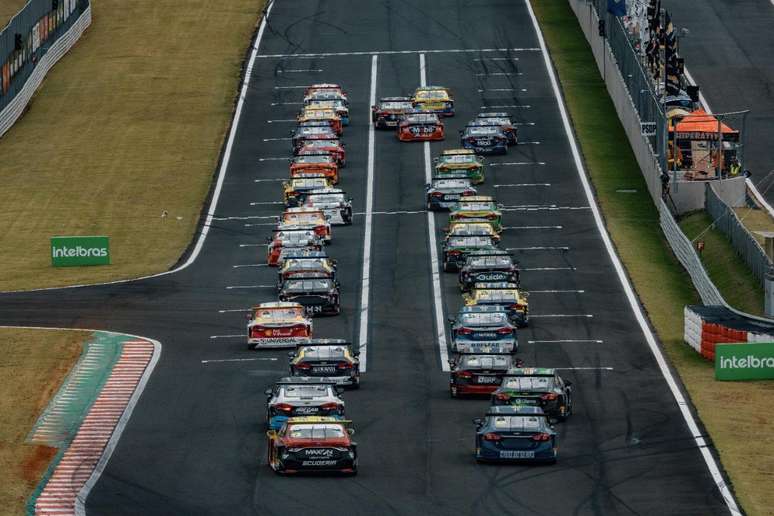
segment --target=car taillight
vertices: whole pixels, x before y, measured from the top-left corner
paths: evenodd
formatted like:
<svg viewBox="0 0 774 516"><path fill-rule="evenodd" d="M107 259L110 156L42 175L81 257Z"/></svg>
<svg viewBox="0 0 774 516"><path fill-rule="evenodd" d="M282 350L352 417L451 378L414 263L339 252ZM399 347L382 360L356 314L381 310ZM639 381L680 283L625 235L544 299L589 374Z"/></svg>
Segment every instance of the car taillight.
<svg viewBox="0 0 774 516"><path fill-rule="evenodd" d="M476 194L476 192L471 190L467 191L464 191L462 194L462 196L472 196Z"/></svg>
<svg viewBox="0 0 774 516"><path fill-rule="evenodd" d="M439 192L434 192L430 195L433 197L437 198L441 198L445 195L443 193Z"/></svg>
<svg viewBox="0 0 774 516"><path fill-rule="evenodd" d="M474 330L470 329L471 328L462 327L457 330L457 333L465 335L469 335L474 333Z"/></svg>
<svg viewBox="0 0 774 516"><path fill-rule="evenodd" d="M493 220L497 218L498 217L494 214L491 213L486 216L487 221L488 220Z"/></svg>
<svg viewBox="0 0 774 516"><path fill-rule="evenodd" d="M352 368L352 364L346 361L342 361L337 364L337 369L348 369Z"/></svg>
<svg viewBox="0 0 774 516"><path fill-rule="evenodd" d="M463 378L467 379L472 378L473 374L471 372L467 371L458 371L454 374L459 378Z"/></svg>
<svg viewBox="0 0 774 516"><path fill-rule="evenodd" d="M311 365L309 363L301 362L295 365L296 370L297 369L302 370L309 370L311 369Z"/></svg>
<svg viewBox="0 0 774 516"><path fill-rule="evenodd" d="M287 412L292 412L293 408L290 404L281 403L276 405L275 404L274 408L276 411Z"/></svg>
<svg viewBox="0 0 774 516"><path fill-rule="evenodd" d="M498 434L494 433L489 432L491 433L486 433L483 435L483 439L487 441L499 441L503 438Z"/></svg>
<svg viewBox="0 0 774 516"><path fill-rule="evenodd" d="M461 251L457 250L451 250L453 251L449 251L447 254L451 256L459 256L463 253Z"/></svg>
<svg viewBox="0 0 774 516"><path fill-rule="evenodd" d="M559 397L558 396L556 393L546 393L541 396L542 401L543 400L555 400Z"/></svg>
<svg viewBox="0 0 774 516"><path fill-rule="evenodd" d="M512 330L509 328L499 328L496 333L503 335L510 334L512 333Z"/></svg>
<svg viewBox="0 0 774 516"><path fill-rule="evenodd" d="M519 310L523 308L523 305L516 303L518 304L514 304L510 305L510 308L515 310Z"/></svg>
<svg viewBox="0 0 774 516"><path fill-rule="evenodd" d="M321 410L331 411L335 411L340 409L340 405L334 402L329 402L331 403L325 403L320 406Z"/></svg>
<svg viewBox="0 0 774 516"><path fill-rule="evenodd" d="M542 442L550 440L550 435L547 433L539 433L532 436L532 440L540 442Z"/></svg>
<svg viewBox="0 0 774 516"><path fill-rule="evenodd" d="M506 401L510 400L510 395L506 393L500 393L496 394L495 398L500 401Z"/></svg>

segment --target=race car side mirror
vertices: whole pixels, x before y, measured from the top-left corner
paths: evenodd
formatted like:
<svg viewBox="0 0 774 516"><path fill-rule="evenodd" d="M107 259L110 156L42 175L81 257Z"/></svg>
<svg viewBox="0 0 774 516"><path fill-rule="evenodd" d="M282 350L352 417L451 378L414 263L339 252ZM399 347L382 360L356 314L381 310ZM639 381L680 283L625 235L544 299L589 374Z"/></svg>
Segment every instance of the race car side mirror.
<svg viewBox="0 0 774 516"><path fill-rule="evenodd" d="M354 435L355 433L355 429L353 428L348 428L347 431L349 435Z"/></svg>
<svg viewBox="0 0 774 516"><path fill-rule="evenodd" d="M472 420L475 425L479 427L483 425L484 423L484 419L482 418L475 418Z"/></svg>
<svg viewBox="0 0 774 516"><path fill-rule="evenodd" d="M248 321L252 319L252 315L251 313L247 313L249 314L245 314L247 315L245 316Z"/></svg>
<svg viewBox="0 0 774 516"><path fill-rule="evenodd" d="M448 363L453 369L456 365L456 362L452 359L450 359L449 361L448 359Z"/></svg>
<svg viewBox="0 0 774 516"><path fill-rule="evenodd" d="M271 237L266 237L266 241L269 242L273 241L272 240Z"/></svg>
<svg viewBox="0 0 774 516"><path fill-rule="evenodd" d="M290 359L294 358L295 354L295 352L291 351L290 350L287 354L287 355Z"/></svg>
<svg viewBox="0 0 774 516"><path fill-rule="evenodd" d="M434 157L432 161L434 162L432 163L438 163L439 159L438 157Z"/></svg>
<svg viewBox="0 0 774 516"><path fill-rule="evenodd" d="M343 387L339 386L336 386L335 388L335 392L339 395L343 394L344 392L344 391Z"/></svg>
<svg viewBox="0 0 774 516"><path fill-rule="evenodd" d="M276 436L276 431L272 430L270 430L266 432L266 436L270 438L272 438Z"/></svg>
<svg viewBox="0 0 774 516"><path fill-rule="evenodd" d="M461 130L458 131L460 136L461 136L465 133Z"/></svg>
<svg viewBox="0 0 774 516"><path fill-rule="evenodd" d="M272 389L269 388L264 391L264 394L268 396L272 395L273 392Z"/></svg>

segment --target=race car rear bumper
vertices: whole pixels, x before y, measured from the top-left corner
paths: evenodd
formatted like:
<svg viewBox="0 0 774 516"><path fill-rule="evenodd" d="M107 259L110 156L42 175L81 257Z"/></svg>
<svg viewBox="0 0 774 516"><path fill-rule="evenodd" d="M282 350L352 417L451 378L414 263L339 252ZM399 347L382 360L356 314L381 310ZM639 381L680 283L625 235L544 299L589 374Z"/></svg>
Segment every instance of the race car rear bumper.
<svg viewBox="0 0 774 516"><path fill-rule="evenodd" d="M484 384L480 385L476 384L471 384L453 383L451 384L456 390L457 395L489 395L498 389L500 385L490 384Z"/></svg>

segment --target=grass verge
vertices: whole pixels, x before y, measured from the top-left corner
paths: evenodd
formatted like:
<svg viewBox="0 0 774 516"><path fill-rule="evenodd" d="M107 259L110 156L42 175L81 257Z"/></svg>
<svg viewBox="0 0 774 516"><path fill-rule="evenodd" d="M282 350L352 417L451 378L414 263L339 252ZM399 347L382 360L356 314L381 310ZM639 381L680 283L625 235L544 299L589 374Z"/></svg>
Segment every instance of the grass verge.
<svg viewBox="0 0 774 516"><path fill-rule="evenodd" d="M764 245L764 238L756 233L760 231L774 231L774 221L767 211L756 208L742 207L740 208L735 208L734 211L744 225L752 234L759 244Z"/></svg>
<svg viewBox="0 0 774 516"><path fill-rule="evenodd" d="M186 1L184 9L178 0L102 0L93 3L93 24L71 52L54 67L26 113L0 141L0 185L0 290L53 286L127 278L163 271L174 265L192 239L233 110L242 62L264 0ZM110 235L113 266L53 269L50 265L48 237L55 235Z"/></svg>
<svg viewBox="0 0 774 516"><path fill-rule="evenodd" d="M703 241L705 246L700 255L703 264L713 282L730 305L745 312L761 316L764 312L764 292L758 281L743 261L735 252L728 238L720 231L712 226L712 220L708 213L703 210L686 215L680 219L680 227L690 240Z"/></svg>
<svg viewBox="0 0 774 516"><path fill-rule="evenodd" d="M64 378L81 353L82 344L89 337L89 332L68 332L39 330L0 329L0 415L0 516L25 514L25 503L45 471L57 450L49 447L25 444L25 438L51 397L59 388Z"/></svg>
<svg viewBox="0 0 774 516"><path fill-rule="evenodd" d="M769 430L773 421L768 408L774 389L774 382L720 383L715 381L712 364L702 359L683 343L683 305L699 302L688 276L674 257L660 231L656 209L649 196L646 186L587 43L567 0L538 0L533 6L549 46L587 166L611 237L663 346L669 358L681 376L698 413L714 442L741 502L749 514L769 514L774 502L774 492L770 488L774 473L774 439ZM756 464L751 464L748 445L753 441L756 446ZM618 193L619 189L636 189L637 193Z"/></svg>
<svg viewBox="0 0 774 516"><path fill-rule="evenodd" d="M19 11L27 2L27 0L0 0L0 30L2 30L7 24Z"/></svg>

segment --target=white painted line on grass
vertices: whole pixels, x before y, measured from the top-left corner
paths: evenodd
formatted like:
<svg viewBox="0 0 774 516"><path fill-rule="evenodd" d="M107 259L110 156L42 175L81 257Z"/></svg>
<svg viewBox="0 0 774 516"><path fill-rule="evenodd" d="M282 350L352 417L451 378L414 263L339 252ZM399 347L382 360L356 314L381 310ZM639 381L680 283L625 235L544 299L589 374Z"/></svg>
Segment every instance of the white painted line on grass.
<svg viewBox="0 0 774 516"><path fill-rule="evenodd" d="M279 360L275 357L256 357L252 358L245 358L223 359L213 359L201 360L202 364L214 363L235 362L258 361L275 361Z"/></svg>
<svg viewBox="0 0 774 516"><path fill-rule="evenodd" d="M375 147L375 132L373 124L369 124L368 141L365 216L362 272L358 340L358 348L360 352L360 370L364 373L367 369L367 351L370 293L371 243L372 237L373 203L374 189ZM371 61L369 103L369 118L371 106L376 104L376 92L378 65L378 55L373 55Z"/></svg>
<svg viewBox="0 0 774 516"><path fill-rule="evenodd" d="M247 334L233 334L229 335L213 335L208 338L212 339L216 339L233 338L247 338Z"/></svg>
<svg viewBox="0 0 774 516"><path fill-rule="evenodd" d="M490 167L503 166L518 166L533 165L542 166L546 164L545 162L502 162L498 163L490 163L489 165Z"/></svg>
<svg viewBox="0 0 774 516"><path fill-rule="evenodd" d="M556 340L528 340L528 343L532 344L541 343L602 343L605 341L601 340L579 339L558 339Z"/></svg>
<svg viewBox="0 0 774 516"><path fill-rule="evenodd" d="M493 185L493 188L520 187L550 187L552 183L518 183L516 184L497 184Z"/></svg>
<svg viewBox="0 0 774 516"><path fill-rule="evenodd" d="M446 372L450 370L449 364L447 342L445 330L445 322L443 312L443 301L440 276L440 267L436 240L435 213L427 210L428 237L433 294L436 335L436 340L439 352L442 371ZM429 142L424 142L423 148L424 152L425 183L431 183L432 177L432 165ZM427 86L427 78L425 53L419 54L420 82L421 87Z"/></svg>
<svg viewBox="0 0 774 516"><path fill-rule="evenodd" d="M681 390L651 329L609 236L594 196L572 128L568 114L543 36L533 10L530 0L525 0L526 5L542 51L546 71L549 77L568 141L570 145L578 175L581 181L600 235L617 274L631 308L647 341L649 347L684 419L699 451L703 458L714 481L730 512L735 515L742 515L739 507L711 451L710 447L690 410L690 405Z"/></svg>
<svg viewBox="0 0 774 516"><path fill-rule="evenodd" d="M259 58L291 58L314 57L334 57L338 56L345 57L350 56L377 55L424 54L451 53L466 53L489 52L539 52L540 48L527 47L523 48L494 48L472 49L435 49L413 50L378 50L362 51L340 52L318 53L280 54L267 54L256 56Z"/></svg>

